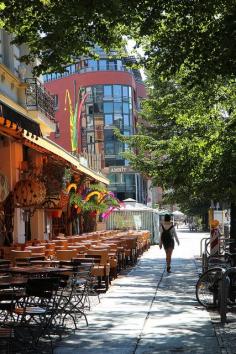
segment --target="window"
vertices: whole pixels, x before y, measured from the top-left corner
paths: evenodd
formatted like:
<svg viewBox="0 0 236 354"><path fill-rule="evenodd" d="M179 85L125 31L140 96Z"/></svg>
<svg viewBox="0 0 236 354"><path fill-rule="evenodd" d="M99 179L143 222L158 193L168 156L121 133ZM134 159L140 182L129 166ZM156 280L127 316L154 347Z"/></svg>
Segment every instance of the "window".
<svg viewBox="0 0 236 354"><path fill-rule="evenodd" d="M111 182L111 184L121 184L123 183L122 174L120 173L110 173L108 176L108 177Z"/></svg>
<svg viewBox="0 0 236 354"><path fill-rule="evenodd" d="M94 107L94 105L92 104L86 104L86 114L89 115L93 115Z"/></svg>
<svg viewBox="0 0 236 354"><path fill-rule="evenodd" d="M129 103L125 103L124 101L123 106L123 113L128 114L129 112Z"/></svg>
<svg viewBox="0 0 236 354"><path fill-rule="evenodd" d="M121 60L117 60L117 69L118 71L122 71L123 69L122 61Z"/></svg>
<svg viewBox="0 0 236 354"><path fill-rule="evenodd" d="M105 129L104 132L105 150L105 154L108 155L115 155L115 149L114 145L115 141L114 134L112 129Z"/></svg>
<svg viewBox="0 0 236 354"><path fill-rule="evenodd" d="M112 125L113 123L113 115L111 114L105 114L104 117L104 121L105 125Z"/></svg>
<svg viewBox="0 0 236 354"><path fill-rule="evenodd" d="M122 103L120 102L114 102L114 112L116 113L120 113L121 115L122 111Z"/></svg>
<svg viewBox="0 0 236 354"><path fill-rule="evenodd" d="M81 68L82 67L81 62L77 62L75 65L76 69L76 71L79 71Z"/></svg>
<svg viewBox="0 0 236 354"><path fill-rule="evenodd" d="M130 124L129 115L127 114L125 114L123 115L124 119L124 126L130 126Z"/></svg>
<svg viewBox="0 0 236 354"><path fill-rule="evenodd" d="M115 114L114 117L114 125L117 127L122 128L122 124L123 118L121 114Z"/></svg>
<svg viewBox="0 0 236 354"><path fill-rule="evenodd" d="M133 174L124 174L124 179L125 183L127 186L131 186L135 185L135 175Z"/></svg>
<svg viewBox="0 0 236 354"><path fill-rule="evenodd" d="M88 115L87 118L87 127L89 128L93 127L93 117Z"/></svg>
<svg viewBox="0 0 236 354"><path fill-rule="evenodd" d="M104 99L112 99L112 86L110 85L104 85Z"/></svg>
<svg viewBox="0 0 236 354"><path fill-rule="evenodd" d="M109 61L108 64L109 70L111 70L115 71L116 69L116 62L114 61Z"/></svg>
<svg viewBox="0 0 236 354"><path fill-rule="evenodd" d="M120 156L116 156L115 158L105 158L105 167L114 166L123 166L125 165L125 161L124 159L120 159Z"/></svg>
<svg viewBox="0 0 236 354"><path fill-rule="evenodd" d="M103 85L98 85L94 87L93 90L94 96L94 100L95 102L102 101L103 99Z"/></svg>
<svg viewBox="0 0 236 354"><path fill-rule="evenodd" d="M94 112L95 113L103 113L103 104L101 103L94 103L94 110L93 108Z"/></svg>
<svg viewBox="0 0 236 354"><path fill-rule="evenodd" d="M102 71L106 71L107 69L107 60L99 60L99 70Z"/></svg>
<svg viewBox="0 0 236 354"><path fill-rule="evenodd" d="M85 72L88 66L88 61L86 60L81 60L79 64L78 62L78 66L81 72Z"/></svg>
<svg viewBox="0 0 236 354"><path fill-rule="evenodd" d="M115 184L116 182L116 175L112 173L111 172L108 176L108 180L109 179L111 184Z"/></svg>
<svg viewBox="0 0 236 354"><path fill-rule="evenodd" d="M92 132L88 132L87 135L87 142L88 144L92 144L94 141L94 133Z"/></svg>
<svg viewBox="0 0 236 354"><path fill-rule="evenodd" d="M113 102L104 102L104 113L113 113Z"/></svg>
<svg viewBox="0 0 236 354"><path fill-rule="evenodd" d="M133 88L129 87L129 97L132 98L132 89Z"/></svg>
<svg viewBox="0 0 236 354"><path fill-rule="evenodd" d="M113 155L115 154L114 147L114 143L112 141L108 141L106 142L105 140L105 154L109 155Z"/></svg>
<svg viewBox="0 0 236 354"><path fill-rule="evenodd" d="M128 87L127 86L123 86L122 88L123 96L124 99L128 99L129 95Z"/></svg>
<svg viewBox="0 0 236 354"><path fill-rule="evenodd" d="M115 98L120 98L121 100L122 94L122 89L121 85L113 85L114 97Z"/></svg>
<svg viewBox="0 0 236 354"><path fill-rule="evenodd" d="M89 59L88 62L88 69L92 71L97 71L97 61L92 59Z"/></svg>
<svg viewBox="0 0 236 354"><path fill-rule="evenodd" d="M71 66L70 65L66 67L65 70L68 76L71 72Z"/></svg>
<svg viewBox="0 0 236 354"><path fill-rule="evenodd" d="M56 79L57 77L57 76L55 72L51 74L52 80Z"/></svg>
<svg viewBox="0 0 236 354"><path fill-rule="evenodd" d="M124 150L124 145L123 143L119 141L115 141L115 153L118 154L122 153Z"/></svg>
<svg viewBox="0 0 236 354"><path fill-rule="evenodd" d="M114 137L113 129L106 129L104 133L105 133L105 140L107 141L110 140L108 141L113 141Z"/></svg>
<svg viewBox="0 0 236 354"><path fill-rule="evenodd" d="M76 66L77 65L73 64L71 66L71 73L75 73L76 71Z"/></svg>
<svg viewBox="0 0 236 354"><path fill-rule="evenodd" d="M93 99L92 87L86 87L86 94L88 94L87 98L86 99L86 103L88 101L92 101ZM81 98L79 99L82 99L82 95L84 94L81 94ZM79 91L82 93L81 91L83 90Z"/></svg>

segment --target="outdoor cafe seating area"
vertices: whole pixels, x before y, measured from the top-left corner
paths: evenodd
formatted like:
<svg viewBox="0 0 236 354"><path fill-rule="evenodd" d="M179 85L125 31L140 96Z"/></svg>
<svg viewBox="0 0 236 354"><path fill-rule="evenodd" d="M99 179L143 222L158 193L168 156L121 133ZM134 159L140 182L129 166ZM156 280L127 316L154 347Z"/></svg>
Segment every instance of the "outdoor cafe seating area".
<svg viewBox="0 0 236 354"><path fill-rule="evenodd" d="M88 325L87 314L91 306L91 297L96 296L99 302L99 294L108 290L112 284L112 280L116 278L120 272L128 267L135 265L139 256L150 247L150 232L131 230L125 232L117 230L99 231L80 235L66 236L60 234L55 239L48 241L33 240L24 244L16 244L11 247L1 247L2 256L0 260L0 314L1 318L0 337L0 352L2 345L6 352L21 352L22 348L33 350L46 341L51 345L69 331L79 328L81 319Z"/></svg>

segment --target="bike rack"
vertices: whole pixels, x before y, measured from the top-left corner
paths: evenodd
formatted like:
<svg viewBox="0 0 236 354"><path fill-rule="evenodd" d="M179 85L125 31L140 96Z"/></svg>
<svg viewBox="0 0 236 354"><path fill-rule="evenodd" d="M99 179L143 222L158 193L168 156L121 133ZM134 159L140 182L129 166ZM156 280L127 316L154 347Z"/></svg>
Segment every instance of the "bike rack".
<svg viewBox="0 0 236 354"><path fill-rule="evenodd" d="M200 257L202 257L203 252L202 251L203 245L202 245L204 240L211 239L209 237L205 237L201 239L200 244ZM204 242L206 243L206 241ZM206 246L206 244L204 245Z"/></svg>
<svg viewBox="0 0 236 354"><path fill-rule="evenodd" d="M201 250L202 260L202 272L205 272L207 270L208 262L207 247L210 241L210 238L208 237L206 237L201 240L201 248L200 252ZM202 246L204 240L204 252L202 252Z"/></svg>
<svg viewBox="0 0 236 354"><path fill-rule="evenodd" d="M202 272L204 272L208 269L209 261L211 258L216 257L217 259L217 255L210 255L210 254L207 250L207 248L211 240L211 237L206 237L200 240L200 252L202 259ZM226 247L227 243L229 246L229 244L234 241L230 241L228 238L220 237L219 247L218 254L219 257L224 255ZM204 252L203 249L203 241L204 243Z"/></svg>

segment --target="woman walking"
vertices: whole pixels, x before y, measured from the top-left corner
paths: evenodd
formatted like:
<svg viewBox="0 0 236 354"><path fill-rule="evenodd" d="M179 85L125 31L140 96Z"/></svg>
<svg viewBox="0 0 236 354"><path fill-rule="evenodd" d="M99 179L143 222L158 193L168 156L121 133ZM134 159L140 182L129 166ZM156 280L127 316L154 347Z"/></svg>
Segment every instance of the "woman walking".
<svg viewBox="0 0 236 354"><path fill-rule="evenodd" d="M174 247L176 241L179 246L179 240L174 226L172 222L171 221L171 217L169 214L165 214L164 218L164 222L160 224L160 241L159 246L161 250L163 244L166 255L166 262L167 272L170 273L171 271L171 258Z"/></svg>

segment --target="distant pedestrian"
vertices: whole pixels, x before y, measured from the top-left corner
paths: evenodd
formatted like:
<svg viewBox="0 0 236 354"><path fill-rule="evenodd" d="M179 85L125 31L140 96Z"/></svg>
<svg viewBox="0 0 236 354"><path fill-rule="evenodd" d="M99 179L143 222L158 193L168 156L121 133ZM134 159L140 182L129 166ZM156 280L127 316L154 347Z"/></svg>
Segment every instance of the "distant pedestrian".
<svg viewBox="0 0 236 354"><path fill-rule="evenodd" d="M170 273L171 271L171 258L174 247L176 241L179 246L179 240L174 226L172 222L171 223L171 218L169 214L165 214L164 218L164 222L160 224L160 241L159 246L161 250L163 244L166 255L166 260L167 272Z"/></svg>

